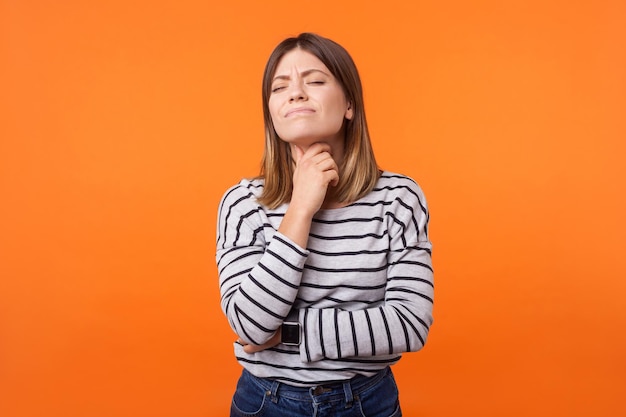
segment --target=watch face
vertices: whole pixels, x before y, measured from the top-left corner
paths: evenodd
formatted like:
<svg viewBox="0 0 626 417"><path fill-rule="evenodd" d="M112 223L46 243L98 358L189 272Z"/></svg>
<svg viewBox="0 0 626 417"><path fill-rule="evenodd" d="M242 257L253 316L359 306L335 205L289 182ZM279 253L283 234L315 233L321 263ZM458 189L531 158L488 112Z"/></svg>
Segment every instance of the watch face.
<svg viewBox="0 0 626 417"><path fill-rule="evenodd" d="M282 333L281 337L283 343L288 344L294 344L296 345L300 343L300 333L299 324L284 324L281 329Z"/></svg>

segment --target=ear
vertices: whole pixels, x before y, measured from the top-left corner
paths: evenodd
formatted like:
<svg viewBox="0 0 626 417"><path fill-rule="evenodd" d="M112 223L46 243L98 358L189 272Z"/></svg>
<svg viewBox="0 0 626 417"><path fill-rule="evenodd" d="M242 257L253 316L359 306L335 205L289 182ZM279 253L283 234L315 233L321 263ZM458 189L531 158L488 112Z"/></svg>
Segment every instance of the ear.
<svg viewBox="0 0 626 417"><path fill-rule="evenodd" d="M352 119L354 115L353 109L351 103L348 103L348 107L345 113L345 118L349 120L353 120Z"/></svg>

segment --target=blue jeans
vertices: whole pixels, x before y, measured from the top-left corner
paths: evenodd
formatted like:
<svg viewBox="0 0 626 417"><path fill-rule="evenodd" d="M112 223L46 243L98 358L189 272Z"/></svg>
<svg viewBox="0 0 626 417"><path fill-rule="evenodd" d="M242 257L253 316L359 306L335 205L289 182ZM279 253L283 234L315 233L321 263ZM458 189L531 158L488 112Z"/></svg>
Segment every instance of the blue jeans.
<svg viewBox="0 0 626 417"><path fill-rule="evenodd" d="M239 380L231 405L231 417L349 417L398 417L402 415L399 403L397 386L390 368L388 367L371 377L358 376L345 382L309 388L292 386L269 379L256 377L244 370Z"/></svg>

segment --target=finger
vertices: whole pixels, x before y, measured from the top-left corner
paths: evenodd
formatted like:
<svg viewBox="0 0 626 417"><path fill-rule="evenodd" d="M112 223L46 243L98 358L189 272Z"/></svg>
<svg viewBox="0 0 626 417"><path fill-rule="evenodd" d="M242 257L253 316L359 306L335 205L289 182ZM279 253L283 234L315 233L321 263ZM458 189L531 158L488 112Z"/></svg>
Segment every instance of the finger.
<svg viewBox="0 0 626 417"><path fill-rule="evenodd" d="M304 158L308 161L309 161L315 166L319 166L320 168L324 165L330 163L334 163L334 160L331 155L327 152L323 152L321 153L312 155L312 156L305 155Z"/></svg>
<svg viewBox="0 0 626 417"><path fill-rule="evenodd" d="M326 171L325 173L328 180L327 184L334 187L338 184L339 180L339 176L337 170L333 168Z"/></svg>
<svg viewBox="0 0 626 417"><path fill-rule="evenodd" d="M321 142L317 142L313 144L307 149L306 154L310 154L312 155L324 152L326 152L332 155L332 150L331 146L327 143Z"/></svg>
<svg viewBox="0 0 626 417"><path fill-rule="evenodd" d="M324 171L327 170L339 170L335 160L326 153L322 153L324 154L317 155L310 160L317 166L317 168Z"/></svg>
<svg viewBox="0 0 626 417"><path fill-rule="evenodd" d="M339 181L339 175L334 170L334 175L330 182L329 181L329 185L334 187L338 185Z"/></svg>
<svg viewBox="0 0 626 417"><path fill-rule="evenodd" d="M311 160L315 165L318 170L323 171L332 171L339 172L339 168L335 160L326 153L322 153L324 154L317 155Z"/></svg>
<svg viewBox="0 0 626 417"><path fill-rule="evenodd" d="M259 352L266 349L271 346L267 344L259 345L258 345L249 344L244 346L244 352L249 353L247 354Z"/></svg>

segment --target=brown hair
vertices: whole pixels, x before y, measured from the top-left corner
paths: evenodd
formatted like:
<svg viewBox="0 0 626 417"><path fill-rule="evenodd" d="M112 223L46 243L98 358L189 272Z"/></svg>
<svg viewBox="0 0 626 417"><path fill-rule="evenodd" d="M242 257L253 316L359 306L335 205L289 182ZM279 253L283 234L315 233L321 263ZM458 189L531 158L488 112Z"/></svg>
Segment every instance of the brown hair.
<svg viewBox="0 0 626 417"><path fill-rule="evenodd" d="M262 87L263 110L265 127L265 148L262 160L260 177L266 182L259 201L272 209L290 201L293 185L293 164L290 146L278 137L273 125L268 105L273 77L277 66L284 55L294 49L300 48L314 55L326 66L342 87L344 93L353 110L353 118L344 120L345 146L344 158L340 166L340 179L336 189L337 198L341 202L352 202L364 196L373 189L380 174L374 155L370 140L365 114L362 86L356 66L350 55L342 46L331 40L312 33L303 33L296 37L286 39L277 46L269 57L264 73Z"/></svg>

